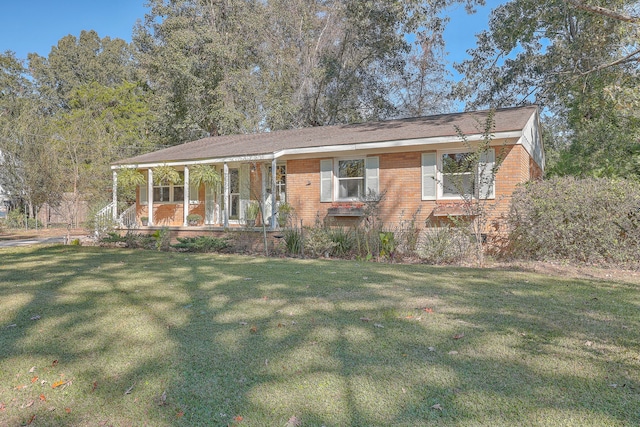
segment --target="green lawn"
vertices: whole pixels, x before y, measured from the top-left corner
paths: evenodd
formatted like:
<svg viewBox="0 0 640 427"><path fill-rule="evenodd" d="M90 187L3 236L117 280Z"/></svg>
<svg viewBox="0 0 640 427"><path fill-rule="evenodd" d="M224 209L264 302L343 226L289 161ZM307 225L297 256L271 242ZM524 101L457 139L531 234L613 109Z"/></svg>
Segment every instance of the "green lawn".
<svg viewBox="0 0 640 427"><path fill-rule="evenodd" d="M419 426L640 426L640 294L638 284L540 275L525 272L333 261L275 259L64 246L0 249L0 426L205 426Z"/></svg>

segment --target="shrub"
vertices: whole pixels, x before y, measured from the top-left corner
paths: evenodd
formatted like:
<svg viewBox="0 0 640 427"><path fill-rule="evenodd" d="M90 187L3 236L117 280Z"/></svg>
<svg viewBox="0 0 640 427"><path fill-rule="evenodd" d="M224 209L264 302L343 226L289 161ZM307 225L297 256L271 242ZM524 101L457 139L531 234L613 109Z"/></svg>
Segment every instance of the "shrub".
<svg viewBox="0 0 640 427"><path fill-rule="evenodd" d="M283 235L287 253L291 255L299 255L302 253L303 243L303 238L301 230L297 228L289 228L284 230L283 231Z"/></svg>
<svg viewBox="0 0 640 427"><path fill-rule="evenodd" d="M329 229L325 227L317 225L314 227L309 227L305 228L304 248L306 253L308 253L312 256L316 257L327 256L332 253L337 244L332 239L329 233Z"/></svg>
<svg viewBox="0 0 640 427"><path fill-rule="evenodd" d="M339 257L346 257L350 256L355 245L355 241L354 232L348 228L340 227L334 227L328 229L328 235L333 243L332 255Z"/></svg>
<svg viewBox="0 0 640 427"><path fill-rule="evenodd" d="M432 264L457 264L469 259L472 251L472 247L468 230L460 227L456 227L448 224L438 226L428 222L417 245L417 254L424 262Z"/></svg>
<svg viewBox="0 0 640 427"><path fill-rule="evenodd" d="M638 248L640 244L640 184L632 181L603 179L576 179L567 177L541 182L532 182L518 189L514 194L508 221L510 228L508 255L518 258L547 259L558 259L591 263L638 264Z"/></svg>
<svg viewBox="0 0 640 427"><path fill-rule="evenodd" d="M171 246L179 251L190 252L217 252L226 248L229 246L227 238L218 238L210 236L197 236L195 237L177 238L178 243Z"/></svg>

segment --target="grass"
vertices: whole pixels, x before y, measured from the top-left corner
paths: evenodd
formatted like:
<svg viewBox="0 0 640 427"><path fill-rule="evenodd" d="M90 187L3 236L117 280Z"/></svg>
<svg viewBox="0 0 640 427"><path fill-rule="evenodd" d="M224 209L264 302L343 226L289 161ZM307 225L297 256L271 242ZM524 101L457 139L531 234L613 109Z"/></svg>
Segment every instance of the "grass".
<svg viewBox="0 0 640 427"><path fill-rule="evenodd" d="M313 260L290 260L62 246L0 249L0 426L196 426L200 425L275 426L513 426L629 426L640 425L640 295L637 283L578 279L522 272Z"/></svg>

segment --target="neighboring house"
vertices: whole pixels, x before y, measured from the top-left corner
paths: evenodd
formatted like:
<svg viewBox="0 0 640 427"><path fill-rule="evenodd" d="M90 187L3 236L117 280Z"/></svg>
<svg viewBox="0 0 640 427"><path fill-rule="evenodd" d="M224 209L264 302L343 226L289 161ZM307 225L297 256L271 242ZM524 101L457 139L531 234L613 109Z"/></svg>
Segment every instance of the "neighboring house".
<svg viewBox="0 0 640 427"><path fill-rule="evenodd" d="M324 126L255 134L210 137L120 161L112 165L115 190L118 168L136 168L145 174L148 183L138 188L136 218L148 217L150 226L186 226L188 213L197 213L204 217L204 227L231 227L244 225L246 207L251 200L261 200L265 213L265 223L277 229L276 217L279 205L285 201L295 209L296 224L313 225L315 221L331 219L337 224L351 224L360 220L362 199L373 194L385 194L379 205L379 219L391 228L414 216L418 227L428 219L442 218L449 214L459 214L460 195L448 182L453 178L442 169L443 162L470 151L469 145L481 140L489 111L479 111L348 125ZM489 171L497 158L503 158L502 163L491 185L467 190L485 195L498 206L490 213L495 219L507 212L511 195L519 184L542 177L545 162L537 106L494 110L491 149L483 158ZM216 167L222 177L222 184L214 187L189 188L189 168L197 164L208 164ZM164 165L171 165L181 173L184 182L174 185L156 185L153 181L153 169ZM460 136L460 132L465 135L466 144Z"/></svg>

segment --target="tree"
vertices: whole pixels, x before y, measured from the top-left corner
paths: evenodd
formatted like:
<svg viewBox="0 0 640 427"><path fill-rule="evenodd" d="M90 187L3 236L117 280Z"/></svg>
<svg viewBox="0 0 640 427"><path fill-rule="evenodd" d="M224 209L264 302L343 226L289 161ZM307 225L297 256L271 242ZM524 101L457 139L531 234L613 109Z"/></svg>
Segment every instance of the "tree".
<svg viewBox="0 0 640 427"><path fill-rule="evenodd" d="M424 77L439 69L430 53L441 46L444 20L438 15L453 3L463 3L471 7L477 0L443 0L435 2L365 0L293 1L226 0L222 1L152 0L150 12L136 30L134 38L139 60L154 91L154 107L161 118L163 136L175 143L203 136L354 122L396 116L400 93L409 94L398 87L412 46L409 40L413 34L423 50L419 53L427 62L413 61L411 67L423 73L405 80L405 84L419 79L423 85L418 97L404 97L403 115L410 103L422 103L413 111L425 111Z"/></svg>
<svg viewBox="0 0 640 427"><path fill-rule="evenodd" d="M469 52L472 58L455 66L465 77L454 93L460 98L469 100L469 108L488 105L495 107L534 102L543 106L548 113L561 118L566 124L565 133L559 138L570 140L559 154L550 157L561 161L550 164L549 172L557 174L623 176L638 176L633 163L638 162L640 121L624 107L633 99L638 99L638 64L640 52L637 47L636 19L623 12L635 6L636 1L624 0L607 1L605 9L594 1L568 0L546 0L539 2L524 0L512 0L492 11L489 30L477 35L477 47Z"/></svg>

